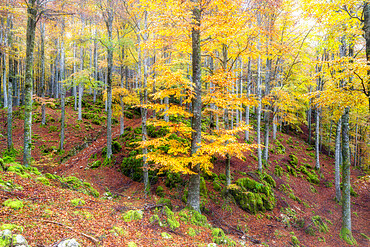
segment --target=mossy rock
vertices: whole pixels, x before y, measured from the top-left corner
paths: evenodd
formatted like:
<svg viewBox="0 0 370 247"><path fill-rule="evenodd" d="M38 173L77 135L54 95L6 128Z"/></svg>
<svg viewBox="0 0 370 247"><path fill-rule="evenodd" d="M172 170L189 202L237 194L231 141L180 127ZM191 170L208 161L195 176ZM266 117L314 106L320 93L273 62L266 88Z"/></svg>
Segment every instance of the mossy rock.
<svg viewBox="0 0 370 247"><path fill-rule="evenodd" d="M15 230L21 232L23 231L23 227L21 226L19 226L15 224L3 224L0 226L0 230L4 230L9 229L7 230L13 231Z"/></svg>
<svg viewBox="0 0 370 247"><path fill-rule="evenodd" d="M272 210L276 203L275 197L273 192L271 188L267 183L263 184L249 178L242 178L237 180L235 184L230 185L228 188L231 194L242 209L247 211L253 214L255 214L260 211L264 212L267 210Z"/></svg>
<svg viewBox="0 0 370 247"><path fill-rule="evenodd" d="M276 145L276 153L279 154L285 154L286 150L284 146L282 145L280 141L276 139L275 143Z"/></svg>
<svg viewBox="0 0 370 247"><path fill-rule="evenodd" d="M218 228L213 228L212 231L212 241L217 244L231 246L236 246L236 242L226 236L222 229Z"/></svg>
<svg viewBox="0 0 370 247"><path fill-rule="evenodd" d="M180 185L184 185L184 181L179 173L176 173L168 172L166 178L165 182L165 186L171 189L173 188L177 188Z"/></svg>
<svg viewBox="0 0 370 247"><path fill-rule="evenodd" d="M122 217L125 222L130 222L134 220L141 220L143 217L143 213L144 215L143 211L139 210L130 210L125 213L124 213Z"/></svg>
<svg viewBox="0 0 370 247"><path fill-rule="evenodd" d="M90 166L89 167L89 168L94 169L99 168L102 164L103 163L99 160L92 162Z"/></svg>
<svg viewBox="0 0 370 247"><path fill-rule="evenodd" d="M166 198L162 198L164 197L160 198L157 202L157 205L159 205L163 204L167 207L172 210L173 208L172 204L170 199Z"/></svg>
<svg viewBox="0 0 370 247"><path fill-rule="evenodd" d="M156 189L156 195L158 195L160 197L164 197L165 193L164 195L164 190L162 186L158 186Z"/></svg>
<svg viewBox="0 0 370 247"><path fill-rule="evenodd" d="M290 160L289 161L290 165L291 165L296 169L297 169L298 161L298 159L295 155L291 154L289 156Z"/></svg>
<svg viewBox="0 0 370 247"><path fill-rule="evenodd" d="M13 199L9 199L7 200L2 203L4 205L2 206L8 207L14 210L18 210L23 208L24 206L23 202L21 200Z"/></svg>
<svg viewBox="0 0 370 247"><path fill-rule="evenodd" d="M208 191L206 186L205 179L202 177L200 177L200 195L203 196L207 196Z"/></svg>
<svg viewBox="0 0 370 247"><path fill-rule="evenodd" d="M43 183L45 185L49 186L50 185L50 181L45 177L41 176L42 177L38 177L37 176L36 181Z"/></svg>
<svg viewBox="0 0 370 247"><path fill-rule="evenodd" d="M74 206L76 206L85 205L85 201L84 200L79 198L76 198L71 200L70 199L70 203Z"/></svg>
<svg viewBox="0 0 370 247"><path fill-rule="evenodd" d="M128 232L121 227L117 226L113 226L111 231L114 235L123 236L123 237L128 236Z"/></svg>
<svg viewBox="0 0 370 247"><path fill-rule="evenodd" d="M166 232L162 232L161 234L162 238L166 239L170 239L173 237L171 235Z"/></svg>
<svg viewBox="0 0 370 247"><path fill-rule="evenodd" d="M324 233L325 233L329 232L329 228L327 225L319 215L318 215L311 217L312 224L309 224L309 225L306 230L306 233L312 236L315 236L317 232Z"/></svg>
<svg viewBox="0 0 370 247"><path fill-rule="evenodd" d="M292 236L291 239L292 242L294 247L299 247L300 245L300 243L297 237L296 236Z"/></svg>
<svg viewBox="0 0 370 247"><path fill-rule="evenodd" d="M287 166L287 172L294 176L295 177L297 177L297 173L295 169L288 165Z"/></svg>
<svg viewBox="0 0 370 247"><path fill-rule="evenodd" d="M206 227L208 226L208 222L206 216L203 215L197 211L193 210L188 211L190 212L191 216L190 220L191 224L193 224L199 226Z"/></svg>
<svg viewBox="0 0 370 247"><path fill-rule="evenodd" d="M188 230L187 234L191 237L195 237L197 234L196 230L193 229L195 228L190 227Z"/></svg>
<svg viewBox="0 0 370 247"><path fill-rule="evenodd" d="M214 180L213 183L213 187L215 191L221 191L222 190L222 186L219 180L217 179L218 180Z"/></svg>
<svg viewBox="0 0 370 247"><path fill-rule="evenodd" d="M53 174L49 173L45 173L44 176L49 179L54 180L58 178Z"/></svg>
<svg viewBox="0 0 370 247"><path fill-rule="evenodd" d="M156 214L155 214L149 218L149 222L152 223L157 222L160 227L164 227L165 225L161 220L159 216Z"/></svg>
<svg viewBox="0 0 370 247"><path fill-rule="evenodd" d="M283 174L283 168L281 166L277 165L275 167L274 173L277 177L281 177Z"/></svg>
<svg viewBox="0 0 370 247"><path fill-rule="evenodd" d="M274 188L276 187L276 181L272 178L273 177L265 172L263 172L261 176L261 180L263 180L267 182L268 184Z"/></svg>

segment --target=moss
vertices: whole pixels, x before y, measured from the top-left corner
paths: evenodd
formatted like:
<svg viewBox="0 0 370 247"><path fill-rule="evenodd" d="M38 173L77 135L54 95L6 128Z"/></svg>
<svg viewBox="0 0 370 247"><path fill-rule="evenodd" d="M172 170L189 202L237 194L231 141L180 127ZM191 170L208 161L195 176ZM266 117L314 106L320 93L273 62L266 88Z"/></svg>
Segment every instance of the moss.
<svg viewBox="0 0 370 247"><path fill-rule="evenodd" d="M172 216L167 218L167 222L170 228L173 230L179 227L180 227L180 225L179 220L178 222L174 216Z"/></svg>
<svg viewBox="0 0 370 247"><path fill-rule="evenodd" d="M199 226L206 227L208 226L208 222L206 216L205 216L201 214L197 211L191 210L190 212L192 216L191 216L190 220L191 224L193 224Z"/></svg>
<svg viewBox="0 0 370 247"><path fill-rule="evenodd" d="M288 165L287 164L287 169L288 173L289 173L294 176L297 177L297 173L295 169Z"/></svg>
<svg viewBox="0 0 370 247"><path fill-rule="evenodd" d="M370 237L369 237L365 234L364 233L360 233L361 236L369 241L370 241Z"/></svg>
<svg viewBox="0 0 370 247"><path fill-rule="evenodd" d="M102 164L103 163L99 160L95 161L89 166L89 168L94 169L99 168Z"/></svg>
<svg viewBox="0 0 370 247"><path fill-rule="evenodd" d="M165 198L161 198L157 201L157 205L161 205L162 204L167 205L165 206L172 210L173 208L172 204L170 199Z"/></svg>
<svg viewBox="0 0 370 247"><path fill-rule="evenodd" d="M23 174L24 174L25 170L24 166L23 166L19 164L16 163L8 167L7 171L9 172L13 172L20 175Z"/></svg>
<svg viewBox="0 0 370 247"><path fill-rule="evenodd" d="M123 236L127 236L128 234L129 233L122 228L123 227L113 226L111 232L112 232L116 235Z"/></svg>
<svg viewBox="0 0 370 247"><path fill-rule="evenodd" d="M178 214L178 217L179 215L181 221L188 222L190 220L191 216L189 213L188 209L184 208L186 209L181 210Z"/></svg>
<svg viewBox="0 0 370 247"><path fill-rule="evenodd" d="M232 240L226 236L222 229L218 228L213 228L212 231L212 240L214 243L223 245L226 244L228 246L234 246L236 245L235 241Z"/></svg>
<svg viewBox="0 0 370 247"><path fill-rule="evenodd" d="M83 218L88 220L92 218L93 216L92 214L86 211L79 211L77 210L72 213L75 215L79 215L83 217Z"/></svg>
<svg viewBox="0 0 370 247"><path fill-rule="evenodd" d="M15 224L3 224L0 226L0 230L5 230L7 229L11 231L17 230L17 231L21 232L23 231L23 227L19 226Z"/></svg>
<svg viewBox="0 0 370 247"><path fill-rule="evenodd" d="M164 190L162 186L158 186L156 189L156 194L161 197L164 197L165 193L164 195Z"/></svg>
<svg viewBox="0 0 370 247"><path fill-rule="evenodd" d="M45 177L38 177L37 176L36 181L43 183L45 185L49 186L50 185L50 181Z"/></svg>
<svg viewBox="0 0 370 247"><path fill-rule="evenodd" d="M276 145L276 150L277 154L285 154L286 150L284 146L282 145L280 141L276 139L275 143Z"/></svg>
<svg viewBox="0 0 370 247"><path fill-rule="evenodd" d="M220 180L214 180L213 183L213 187L215 191L221 191L222 189L222 187L219 181Z"/></svg>
<svg viewBox="0 0 370 247"><path fill-rule="evenodd" d="M166 232L162 232L161 234L162 238L166 239L170 239L173 237L171 235Z"/></svg>
<svg viewBox="0 0 370 247"><path fill-rule="evenodd" d="M75 198L75 199L70 200L70 203L74 206L85 205L85 201L79 198Z"/></svg>
<svg viewBox="0 0 370 247"><path fill-rule="evenodd" d="M294 247L299 247L300 245L300 243L297 237L296 236L292 236L291 239L292 242Z"/></svg>
<svg viewBox="0 0 370 247"><path fill-rule="evenodd" d="M281 166L277 165L275 167L274 174L279 177L281 177L283 174L283 170Z"/></svg>
<svg viewBox="0 0 370 247"><path fill-rule="evenodd" d="M289 156L290 160L289 161L290 165L291 165L296 169L297 169L298 161L298 159L295 155L291 154Z"/></svg>
<svg viewBox="0 0 370 247"><path fill-rule="evenodd" d="M352 245L357 245L357 242L354 238L350 230L346 228L343 228L342 226L340 233L340 238L344 240L347 244Z"/></svg>
<svg viewBox="0 0 370 247"><path fill-rule="evenodd" d="M129 242L127 246L130 247L137 247L136 243L134 242Z"/></svg>
<svg viewBox="0 0 370 247"><path fill-rule="evenodd" d="M276 183L274 179L268 174L265 172L264 171L261 177L262 177L262 180L266 181L268 184L275 188L276 187Z"/></svg>
<svg viewBox="0 0 370 247"><path fill-rule="evenodd" d="M168 172L167 175L165 182L165 186L171 189L173 188L177 188L179 184L180 185L183 185L184 183L183 179L182 179L180 174L178 173L174 173Z"/></svg>
<svg viewBox="0 0 370 247"><path fill-rule="evenodd" d="M158 225L161 227L165 226L165 225L161 220L157 214L156 214L152 216L151 216L149 220L150 223L158 222Z"/></svg>
<svg viewBox="0 0 370 247"><path fill-rule="evenodd" d="M9 199L3 202L3 206L11 208L11 209L16 210L23 208L24 206L23 202L20 200Z"/></svg>
<svg viewBox="0 0 370 247"><path fill-rule="evenodd" d="M207 196L207 191L208 193L207 189L205 181L206 180L202 177L200 177L200 195L203 196Z"/></svg>
<svg viewBox="0 0 370 247"><path fill-rule="evenodd" d="M131 222L133 220L141 220L143 217L143 213L144 215L143 211L139 210L130 210L128 211L122 216L125 222Z"/></svg>
<svg viewBox="0 0 370 247"><path fill-rule="evenodd" d="M259 183L254 180L247 178L242 178L238 180L237 179L236 184L229 185L229 190L241 208L253 214L255 214L260 211L264 212L266 210L272 210L276 202L273 192L271 188L267 183L263 184Z"/></svg>
<svg viewBox="0 0 370 247"><path fill-rule="evenodd" d="M194 237L198 234L197 233L194 229L190 227L188 230L188 234L190 237Z"/></svg>
<svg viewBox="0 0 370 247"><path fill-rule="evenodd" d="M183 203L187 204L185 203L187 203L188 191L186 188L184 191L184 193L181 199Z"/></svg>
<svg viewBox="0 0 370 247"><path fill-rule="evenodd" d="M58 178L54 175L49 173L45 173L44 175L46 178L54 180Z"/></svg>

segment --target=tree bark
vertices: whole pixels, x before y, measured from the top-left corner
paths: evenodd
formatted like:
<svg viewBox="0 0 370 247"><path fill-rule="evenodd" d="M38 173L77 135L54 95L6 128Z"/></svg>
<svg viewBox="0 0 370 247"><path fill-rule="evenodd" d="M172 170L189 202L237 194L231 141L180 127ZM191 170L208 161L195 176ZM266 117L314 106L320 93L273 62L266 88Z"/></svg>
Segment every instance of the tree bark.
<svg viewBox="0 0 370 247"><path fill-rule="evenodd" d="M41 80L41 97L44 98L45 96L45 24L41 22L40 23L40 27L41 33L40 31L41 37ZM42 119L41 124L44 125L46 124L45 103L42 103L41 107L41 111Z"/></svg>
<svg viewBox="0 0 370 247"><path fill-rule="evenodd" d="M343 180L343 186L342 209L342 223L341 236L347 243L351 242L351 244L356 242L352 235L351 228L351 207L350 190L351 186L350 181L350 159L349 136L349 107L346 107L344 113L342 117L342 148L343 166L342 170Z"/></svg>
<svg viewBox="0 0 370 247"><path fill-rule="evenodd" d="M340 180L340 166L341 146L341 142L340 144L341 138L341 119L339 119L337 125L336 135L335 144L335 183L336 199L339 203L341 201L341 197Z"/></svg>
<svg viewBox="0 0 370 247"><path fill-rule="evenodd" d="M60 150L64 149L65 129L65 98L66 90L64 84L63 86L63 82L65 75L65 59L64 40L64 27L65 29L64 18L62 21L61 41L61 46L60 65L60 74L61 94L61 125L60 144Z"/></svg>
<svg viewBox="0 0 370 247"><path fill-rule="evenodd" d="M28 18L27 22L26 41L26 47L25 70L25 86L24 84L25 100L24 104L25 106L24 129L24 143L23 162L26 167L30 166L31 162L31 151L32 147L31 138L32 116L32 104L33 70L33 56L34 52L36 24L37 10L36 0L28 0L27 10Z"/></svg>
<svg viewBox="0 0 370 247"><path fill-rule="evenodd" d="M200 33L200 29L201 13L199 8L200 0L191 0L195 4L192 13L193 17L192 38L192 79L194 86L194 97L192 100L192 111L193 115L191 119L191 126L193 130L192 134L191 147L191 155L195 156L201 144L201 76L201 56ZM192 170L195 174L190 175L189 187L188 192L188 199L187 203L189 207L199 212L200 212L200 164L192 164Z"/></svg>
<svg viewBox="0 0 370 247"><path fill-rule="evenodd" d="M112 78L113 58L113 44L112 35L113 21L114 17L113 14L112 1L108 0L105 19L108 37L107 54L107 150L106 159L110 159L112 155Z"/></svg>
<svg viewBox="0 0 370 247"><path fill-rule="evenodd" d="M12 90L13 92L12 86L15 82L16 78L15 54L12 53L15 52L13 44L13 16L11 15L8 17L7 24L9 30L8 33L8 44L10 48L11 46L9 57L9 75L8 90L7 121L7 146L8 150L9 150L13 149L12 132L12 113L13 103Z"/></svg>
<svg viewBox="0 0 370 247"><path fill-rule="evenodd" d="M147 48L144 49L143 58L143 72L144 74L142 87L143 91L143 95L140 103L144 105L147 104L148 98L147 88L148 70L148 63L149 61L148 56L148 52ZM143 161L143 172L144 192L147 194L151 193L150 192L150 187L148 169L148 164L146 160L147 158L146 156L148 152L146 147L142 149L143 156L144 154ZM142 141L146 141L147 139L147 114L148 112L146 106L142 106L141 108L142 124ZM148 39L148 13L146 10L144 13L144 28L145 32L143 35L143 39L144 43L146 43Z"/></svg>

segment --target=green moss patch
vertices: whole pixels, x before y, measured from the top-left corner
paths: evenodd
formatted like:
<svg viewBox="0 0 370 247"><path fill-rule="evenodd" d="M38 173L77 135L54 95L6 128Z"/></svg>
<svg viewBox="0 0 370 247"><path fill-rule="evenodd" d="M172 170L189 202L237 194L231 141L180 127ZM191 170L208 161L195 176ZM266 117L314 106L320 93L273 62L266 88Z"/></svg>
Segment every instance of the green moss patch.
<svg viewBox="0 0 370 247"><path fill-rule="evenodd" d="M235 184L230 185L228 189L235 199L241 208L253 214L255 214L260 211L264 212L267 210L272 210L276 203L275 197L271 187L268 183L263 184L249 178L242 178L237 180Z"/></svg>
<svg viewBox="0 0 370 247"><path fill-rule="evenodd" d="M14 210L18 210L24 207L24 205L22 201L20 200L9 199L3 202L3 206L8 207Z"/></svg>
<svg viewBox="0 0 370 247"><path fill-rule="evenodd" d="M122 215L124 216L122 216L125 222L130 222L134 220L141 220L143 217L143 213L144 215L143 211L139 210L131 210L127 211L127 212Z"/></svg>

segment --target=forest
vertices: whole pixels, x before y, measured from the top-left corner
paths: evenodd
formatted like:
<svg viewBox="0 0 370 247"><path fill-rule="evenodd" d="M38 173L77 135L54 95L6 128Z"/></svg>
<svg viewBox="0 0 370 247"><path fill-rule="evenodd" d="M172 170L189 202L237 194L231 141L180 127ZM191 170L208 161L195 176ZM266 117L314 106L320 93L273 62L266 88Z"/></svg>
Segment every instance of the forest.
<svg viewBox="0 0 370 247"><path fill-rule="evenodd" d="M370 88L370 2L366 0L140 0L3 0L0 4L0 247L156 246L370 246Z"/></svg>

